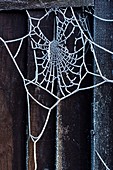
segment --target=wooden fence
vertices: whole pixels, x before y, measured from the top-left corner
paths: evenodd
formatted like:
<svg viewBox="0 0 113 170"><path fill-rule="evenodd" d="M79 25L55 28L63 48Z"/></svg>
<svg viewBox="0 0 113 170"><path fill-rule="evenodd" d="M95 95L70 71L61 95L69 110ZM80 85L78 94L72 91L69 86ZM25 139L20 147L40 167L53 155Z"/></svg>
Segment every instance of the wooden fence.
<svg viewBox="0 0 113 170"><path fill-rule="evenodd" d="M97 150L111 170L113 169L113 109L112 105L113 99L113 85L107 83L97 88L79 92L64 100L53 110L46 130L43 136L37 144L37 156L38 170L95 170L103 170L106 168L94 150ZM28 142L28 128L27 105L27 98L22 79L19 74L2 41L0 41L0 170L34 170L33 149L33 144L30 138L29 143ZM15 38L24 36L28 33L29 27L27 15L25 9L29 9L32 16L41 15L44 7L56 7L58 6L63 7L72 6L78 9L79 6L81 12L83 6L93 6L95 14L104 18L113 18L113 2L105 0L101 1L99 0L92 1L94 0L66 1L61 0L59 1L41 1L39 2L30 0L30 1L0 1L0 36L5 40L15 39ZM113 51L113 47L112 43L113 39L113 23L104 23L98 19L94 19L94 26L92 18L90 18L90 22L93 34L94 41L112 51ZM34 65L32 56L32 52L29 47L29 40L26 39L23 43L23 46L17 59L18 64L21 69L24 76L30 78L34 69ZM40 131L44 123L46 111L39 106L33 101L31 101L31 123L33 135L37 135ZM106 72L106 76L112 79L113 69L113 56L97 48L96 50L99 63L103 72ZM34 95L48 105L54 102L53 99L42 91L38 91L34 86L31 90ZM18 47L18 43L12 43L8 45L14 55ZM87 84L94 81L95 84L98 80L96 79L88 78L85 83ZM48 27L43 27L47 30L47 34L49 37ZM93 62L89 60L88 62L93 65ZM95 64L93 69L96 69Z"/></svg>

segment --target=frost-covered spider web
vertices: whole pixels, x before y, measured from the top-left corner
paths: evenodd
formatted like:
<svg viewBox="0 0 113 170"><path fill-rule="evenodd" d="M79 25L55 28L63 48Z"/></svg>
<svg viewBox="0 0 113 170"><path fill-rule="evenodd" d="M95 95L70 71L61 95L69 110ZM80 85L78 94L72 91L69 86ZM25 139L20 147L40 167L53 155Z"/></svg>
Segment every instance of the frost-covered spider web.
<svg viewBox="0 0 113 170"><path fill-rule="evenodd" d="M59 102L75 93L79 91L84 90L98 86L106 82L110 82L113 83L113 80L110 80L102 74L100 67L97 60L95 51L94 46L96 46L104 50L109 53L113 54L113 52L108 50L101 46L95 43L92 38L90 32L87 22L87 17L75 13L72 7L68 8L61 8L63 9L58 8L46 10L44 14L40 17L32 17L28 11L27 12L29 23L30 29L28 34L21 38L13 40L5 41L1 36L0 39L4 44L15 65L23 80L25 89L27 93L28 110L29 130L29 136L32 140L34 144L34 156L35 170L37 170L36 151L36 144L42 136L45 130L48 123L51 111L54 107L58 105ZM20 69L16 60L21 49L24 39L30 37L31 48L33 52L34 61L35 65L35 72L33 79L26 79L22 73ZM31 97L37 104L46 109L48 113L45 122L41 131L39 135L35 136L32 134L31 127L30 99ZM30 84L34 85L39 88L45 91L54 97L57 101L51 106L47 106L33 96L30 92L28 87ZM54 19L52 29L47 31L51 34L50 38L42 26L47 21L50 16L53 16ZM91 84L87 86L83 86L84 82L88 75L95 76L99 79L97 84ZM20 42L16 53L13 55L10 49L8 44L12 42L16 42ZM86 61L88 56L90 59L91 57L96 67L96 72L89 68ZM109 169L97 151L95 150L99 158L107 169ZM91 55L87 55L87 50L90 50ZM56 93L56 85L57 83L57 87L58 93Z"/></svg>
<svg viewBox="0 0 113 170"><path fill-rule="evenodd" d="M29 13L28 13L30 24L30 29L31 35L30 33L31 41L31 46L34 52L35 67L36 67L35 73L35 77L32 82L36 84L58 99L63 99L67 97L80 90L84 90L93 87L93 85L88 87L81 87L81 84L88 74L98 76L103 78L103 82L102 80L101 83L97 84L96 86L106 81L106 79L102 74L98 65L93 47L93 45L89 40L84 33L84 31L87 31L90 38L90 34L87 27L86 22L86 18L82 18L79 14L78 20L76 17L73 10L68 18L66 15L67 11L67 9L50 9L45 15L40 18L35 18L29 15ZM46 20L49 15L54 12L55 14L53 34L52 40L51 40L46 36L44 34L40 27L43 20ZM98 68L98 74L92 73L92 72L88 70L85 60L86 53L88 43L94 55L94 58ZM57 81L60 94L59 96L56 95L54 91L54 87L55 81ZM70 48L69 44L70 38L72 42L73 41L71 49ZM33 23L35 20L35 26Z"/></svg>

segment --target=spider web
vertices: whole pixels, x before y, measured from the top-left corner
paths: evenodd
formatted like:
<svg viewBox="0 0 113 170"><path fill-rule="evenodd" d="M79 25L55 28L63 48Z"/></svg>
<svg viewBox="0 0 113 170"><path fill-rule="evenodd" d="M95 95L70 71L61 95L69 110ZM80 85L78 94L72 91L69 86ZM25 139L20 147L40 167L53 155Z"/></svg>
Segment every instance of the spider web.
<svg viewBox="0 0 113 170"><path fill-rule="evenodd" d="M69 17L66 16L67 10L68 9L50 9L43 17L39 18L31 17L28 12L28 14L30 23L31 41L31 46L33 50L34 54L35 66L36 70L35 71L35 77L32 81L32 82L52 95L58 99L63 99L67 97L80 90L83 90L88 89L95 86L93 86L85 87L86 88L81 88L81 84L88 74L98 76L104 79L100 83L96 85L97 86L101 84L105 81L105 79L101 72L96 59L95 54L93 47L93 44L90 42L89 44L88 36L87 38L83 31L87 31L90 37L90 34L87 27L86 26L86 18L83 18L79 16L78 21L73 11L71 13ZM47 18L53 11L55 14L53 36L52 40L49 40L44 34L40 27L42 21L47 19ZM97 68L99 73L97 74L94 73L88 70L85 60L85 56L88 42L92 52L94 55L94 59L98 68ZM54 89L55 81L57 81L60 94L59 96L56 95ZM73 49L70 50L68 43L72 38L73 42ZM33 23L35 21L38 23L34 25ZM69 27L71 27L71 30L69 30Z"/></svg>
<svg viewBox="0 0 113 170"><path fill-rule="evenodd" d="M0 39L4 44L17 69L21 76L23 80L25 89L27 94L28 111L29 131L29 136L32 140L34 144L34 156L35 170L37 170L36 149L36 144L42 136L45 130L48 123L51 111L54 107L58 105L59 102L77 92L81 90L84 90L98 86L106 82L110 82L113 83L113 80L110 80L103 75L97 60L95 51L94 46L98 47L103 50L113 55L113 52L95 43L92 38L88 27L87 20L87 16L85 17L81 16L81 14L76 14L72 7L63 9L58 8L46 10L44 14L40 17L32 17L28 11L26 11L28 16L30 29L28 34L21 38L13 40L5 41L1 36ZM31 45L31 49L33 50L33 54L35 65L35 72L34 77L30 79L26 79L22 73L16 61L16 57L17 58L22 46L24 39L30 37ZM46 109L48 113L45 122L41 131L39 135L34 136L31 131L31 124L30 101L30 97L39 105ZM56 103L50 107L46 106L33 96L30 92L28 86L32 84L42 89L57 99ZM51 40L48 36L47 37L45 32L42 28L42 23L46 22L50 15L54 16L54 21ZM88 50L90 50L97 69L96 73L89 69L86 60L86 55ZM99 77L98 82L99 83L87 86L82 86L84 80L88 75ZM8 44L12 42L18 42L20 43L18 47L17 51L14 56L9 48ZM106 168L109 169L103 160L100 155L96 150L97 155ZM56 82L59 93L56 93L55 88ZM68 10L70 11L68 15Z"/></svg>

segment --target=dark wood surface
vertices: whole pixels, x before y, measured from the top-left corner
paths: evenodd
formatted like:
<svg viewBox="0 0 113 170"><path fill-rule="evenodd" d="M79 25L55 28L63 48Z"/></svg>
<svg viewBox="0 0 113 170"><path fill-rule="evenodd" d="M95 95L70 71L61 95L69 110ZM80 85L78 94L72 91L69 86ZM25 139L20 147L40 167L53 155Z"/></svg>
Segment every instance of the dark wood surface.
<svg viewBox="0 0 113 170"><path fill-rule="evenodd" d="M63 0L37 0L39 1L35 0L22 0L24 1L10 0L11 1L7 0L3 1L4 0L0 0L0 10L9 10L16 9L20 10L25 9L32 9L43 8L58 7L58 6L61 7L67 7L71 6L75 7L88 6L94 6L94 0L65 0L67 1Z"/></svg>
<svg viewBox="0 0 113 170"><path fill-rule="evenodd" d="M53 170L54 169L58 170L62 169L64 170L77 168L75 169L79 170L90 169L90 127L91 97L92 91L87 91L76 94L60 103L57 108L52 111L48 125L42 137L38 143L37 141L37 160L38 170L47 169ZM5 48L3 48L3 44L1 42L1 51L2 57L0 70L1 68L1 74L2 74L0 83L1 85L1 89L4 89L4 93L1 91L1 114L6 116L5 117L1 116L1 125L0 123L1 131L0 140L1 144L0 153L2 158L0 164L2 168L1 170L14 170L16 169L25 170L25 161L27 164L29 170L34 170L34 159L33 142L29 138L28 144L28 148L25 147L26 141L26 125L28 125L27 118L27 109L26 96L22 80L16 69L16 68ZM27 26L29 30L29 24L27 25L26 13L13 11L14 12L2 12L0 16L0 20L1 24L0 31L1 35L5 40L17 38L22 36L26 34ZM30 46L30 40L24 42L24 43L21 51L17 59L17 63L18 63L25 77L29 79L33 79L35 68L34 62L33 53ZM44 124L47 114L47 110L44 109L37 104L30 98L31 112L31 129L32 135L37 136L39 135ZM51 106L56 100L42 90L31 84L28 87L29 91L34 97L40 101L42 101L44 105ZM52 38L53 32L53 27L54 21L52 16L51 21L48 25L42 24L43 30L45 31L46 35ZM12 43L8 45L14 55L15 51L16 52L18 45L17 43ZM29 14L36 17L42 15L43 10L33 11ZM8 145L10 147L10 151L7 150ZM8 125L8 130L4 127ZM48 29L50 30L48 33ZM8 136L8 140L6 140Z"/></svg>
<svg viewBox="0 0 113 170"><path fill-rule="evenodd" d="M94 118L93 117L95 134L94 141L94 149L96 149L102 158L103 160L110 169L113 169L113 118L113 84L106 83L106 84L94 89L94 101L93 106L94 106L93 110ZM112 51L113 51L113 23L101 21L95 18L94 23L94 34L95 42L100 45ZM97 58L103 75L110 79L113 79L113 56L105 51L98 48L94 48L96 49ZM113 2L105 0L101 1L97 0L95 2L95 15L96 15L102 18L108 19L112 19L113 17ZM92 170L97 169L95 170L106 169L105 167L99 159L94 150L93 155L93 159ZM95 83L99 82L98 81L95 77L94 82ZM95 69L96 71L96 66Z"/></svg>
<svg viewBox="0 0 113 170"><path fill-rule="evenodd" d="M89 170L91 169L90 164L90 139L91 119L91 114L92 90L88 90L84 91L80 91L62 101L61 102L58 106L57 111L57 115L56 140L57 147L56 162L56 170L61 170L59 169L66 170L70 170L74 169L79 170ZM88 77L88 79L84 80L81 86L88 86L92 81L92 77ZM67 44L68 48L72 50L73 46L72 41L68 41ZM88 53L88 58L89 58L87 62L91 65L90 57L91 55L92 54ZM80 49L82 44L79 42L78 44ZM64 77L65 82L67 81L66 77ZM71 40L73 40L73 37L71 37ZM77 11L75 12L79 12L81 11ZM73 36L76 36L76 32L75 35Z"/></svg>
<svg viewBox="0 0 113 170"><path fill-rule="evenodd" d="M113 99L112 95L113 91L113 85L108 83L94 89L94 95L91 89L76 94L61 102L56 109L52 110L48 126L43 136L37 144L37 158L38 170L46 169L53 170L69 170L73 169L82 170L90 170L91 163L90 160L90 141L91 119L91 111L92 95L93 97L93 111L92 115L93 119L92 129L94 128L95 135L92 134L92 170L98 170L106 168L99 159L94 149L96 149L109 168L113 170L113 134L112 136L113 128L113 109L112 105ZM26 125L28 125L27 118L27 108L26 95L22 80L2 42L0 42L0 74L1 72L0 81L0 166L1 170L26 170L26 158L27 160L29 170L34 170L33 149L33 142L29 139L29 144L27 150L28 154L26 157ZM25 12L0 12L0 35L6 40L20 37L26 34L29 26L27 23L27 17ZM66 1L68 2L60 1L45 1L41 3L34 1L23 1L19 2L15 1L0 1L0 10L23 9L31 9L59 6L68 6L72 5L78 7L82 5L86 6L94 4L93 0L85 1L73 1ZM112 32L113 25L112 23L108 23L94 19L94 36L95 42L113 51L113 30ZM31 79L34 75L34 67L33 52L30 46L30 40L24 42L23 47L17 59L17 61L25 77ZM31 109L31 130L33 135L37 136L40 132L44 124L48 112L30 99ZM103 74L108 78L113 79L113 56L100 49L96 48L97 58ZM113 2L105 0L101 1L97 0L95 2L95 14L103 18L113 18ZM51 106L55 101L51 96L35 86L29 85L28 89L32 93L34 97L41 101L47 106ZM8 46L14 54L16 52L18 45L17 43L13 43ZM37 13L36 11L31 12L32 16L40 15L42 12L40 9ZM51 27L52 21L51 24L44 28L49 37L51 36L47 29ZM94 78L94 83L98 83L98 79ZM85 82L89 82L89 78L88 80ZM96 71L96 66L94 68Z"/></svg>
<svg viewBox="0 0 113 170"><path fill-rule="evenodd" d="M76 94L63 101L58 105L57 120L57 156L57 160L56 165L57 165L56 169L58 170L62 169L63 170L74 169L74 168L78 170L90 170L90 121L91 121L90 117L91 107L90 109L91 103L91 96L90 98L91 91L86 91L88 92L83 91L85 92L79 92Z"/></svg>
<svg viewBox="0 0 113 170"><path fill-rule="evenodd" d="M49 123L45 132L39 142L37 142L37 161L39 170L46 168L53 170L54 169L58 170L62 169L64 170L73 169L76 167L77 170L90 170L90 136L91 108L91 102L92 90L80 92L66 99L59 104L56 109L52 112ZM38 135L42 128L45 121L45 118L47 114L47 111L41 107L31 100L31 127L33 135ZM31 92L34 97L41 101L42 100L45 105L50 105L55 101L46 93L40 89L32 85ZM41 28L45 33L47 37L52 40L53 34L53 26L50 25L54 25L54 16L51 15L51 18L46 19L52 22L47 22L43 24ZM28 48L28 78L33 79L34 73L34 63L33 52L30 46ZM34 169L33 150L33 143L30 139L29 148L29 169ZM31 12L30 13L31 16L38 17L43 14L43 10ZM56 93L60 93L57 90ZM49 34L47 33L49 29ZM30 92L30 86L29 89ZM57 86L57 81L56 84ZM56 129L56 134L55 132ZM55 140L56 137L56 142Z"/></svg>
<svg viewBox="0 0 113 170"><path fill-rule="evenodd" d="M26 96L25 91L23 87L23 83L21 78L5 47L4 48L4 44L0 41L0 169L3 170L25 170L26 154L26 110L27 112L26 105ZM2 36L5 40L7 39L11 39L16 38L25 34L26 34L26 20L25 13L19 13L21 14L10 12L6 12L8 13L0 13L0 36ZM19 56L18 64L21 65L22 72L26 72L26 67L25 63L26 57L26 45L24 45L24 47ZM16 51L17 47L17 44L10 44L10 48L12 52ZM17 27L20 23L21 27Z"/></svg>
<svg viewBox="0 0 113 170"><path fill-rule="evenodd" d="M55 121L56 115L56 110L52 110L48 125L42 137L37 143L37 150L36 148L37 154L37 160L38 170L42 170L47 169L51 170L55 169L55 139L56 131L55 133L56 125ZM31 134L35 136L38 136L40 133L44 125L48 111L49 110L47 110L40 106L30 98L31 114ZM36 86L31 84L31 85L28 86L29 91L39 102L48 107L52 106L55 101L56 101L53 97L43 90L42 90ZM27 75L28 79L33 79L35 74L35 70L34 57L33 50L32 50L30 42L31 41L29 38L28 43L28 62L27 67L28 65ZM45 31L45 33L49 38L52 37L53 29L53 25L54 21L53 20L53 16L50 16L50 18L48 18L48 24L43 23L41 28ZM29 157L28 164L29 170L34 170L34 153L33 142L30 138L29 145L29 150L28 148ZM44 12L44 10L39 10L41 11L31 11L30 14L31 16L40 18L40 16L42 16ZM36 37L35 37L36 39L38 38ZM39 54L38 51L37 54Z"/></svg>

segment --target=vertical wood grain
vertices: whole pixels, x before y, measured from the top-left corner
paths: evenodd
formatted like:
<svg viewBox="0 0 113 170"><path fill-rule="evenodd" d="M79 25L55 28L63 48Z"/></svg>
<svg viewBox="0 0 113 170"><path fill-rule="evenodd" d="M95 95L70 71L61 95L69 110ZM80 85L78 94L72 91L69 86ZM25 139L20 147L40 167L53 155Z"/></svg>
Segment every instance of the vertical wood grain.
<svg viewBox="0 0 113 170"><path fill-rule="evenodd" d="M61 169L66 170L70 169L85 170L89 170L90 168L90 110L91 99L90 96L90 92L82 92L77 94L76 94L61 102L58 107L57 116L57 151L57 165L56 169L59 170Z"/></svg>
<svg viewBox="0 0 113 170"><path fill-rule="evenodd" d="M26 126L26 98L25 91L23 87L23 83L21 78L5 47L3 43L0 40L0 169L3 170L25 170L25 164L26 148L25 144L26 136L25 132ZM19 14L15 12L1 12L0 15L0 36L4 38L5 40L18 38L26 34L26 20L22 13ZM25 49L26 45L24 45L24 49L20 52L18 63L20 65L23 72L26 71L25 63L26 57L26 51ZM17 44L13 43L11 43L9 48L11 49L12 53L15 53L17 49Z"/></svg>
<svg viewBox="0 0 113 170"><path fill-rule="evenodd" d="M36 151L37 169L40 170L51 170L55 169L55 123L55 110L52 110L48 125L43 135L39 141L37 143ZM44 125L46 118L47 114L47 110L40 106L30 98L31 116L31 121L30 119L31 127L31 131L32 135L37 136L39 135ZM31 85L28 86L29 91L38 101L44 105L49 107L52 106L55 101L55 99L49 94L43 90L41 88L31 84ZM28 41L28 71L27 73L28 79L32 80L34 78L35 74L35 67L33 50L31 49L30 38ZM52 40L53 24L53 18L52 16L49 21L48 19L42 24L41 28L45 33L48 38L48 39ZM28 154L29 154L28 167L29 170L34 170L34 159L33 155L34 153L33 146L33 142L30 138L28 145L29 145ZM46 11L42 10L37 10L39 11L30 11L30 14L31 16L40 18L44 13ZM45 23L48 20L49 22ZM37 55L40 55L38 52ZM35 24L37 23L35 22L34 22Z"/></svg>
<svg viewBox="0 0 113 170"><path fill-rule="evenodd" d="M56 122L57 128L56 132L57 136L56 141L57 145L56 160L57 165L56 166L56 170L61 170L59 169L66 170L72 169L81 170L90 170L90 138L91 118L91 110L92 94L92 90L85 90L87 91L78 92L62 101L61 102L58 106L57 111L57 117ZM90 85L91 82L92 84L92 77L89 76L89 77L84 80L82 84L82 86L86 86ZM72 50L73 46L73 38L72 35L70 41L66 42L68 43L68 48ZM90 66L93 62L90 60L91 56L91 53L88 53L87 56L89 58L87 62L88 62ZM79 42L76 44L80 47L76 47L79 48L83 45ZM79 11L75 8L74 10L80 14L81 9ZM75 35L76 37L76 33L75 31ZM65 81L66 83L66 78Z"/></svg>
<svg viewBox="0 0 113 170"><path fill-rule="evenodd" d="M95 89L94 90L94 108L93 112L94 118L94 134L95 132L94 141L94 148L92 169L95 170L106 169L104 165L95 152L95 150L97 150L104 162L109 168L109 169L113 169L113 118L113 109L112 105L113 101L113 84L107 83ZM113 22L107 22L101 21L95 18L94 21L94 34L95 42L100 45L112 51L113 51ZM105 51L95 47L98 62L101 69L103 75L109 79L113 79L113 56ZM102 18L111 19L113 18L113 2L105 0L101 1L97 0L95 2L95 15L96 15ZM98 78L94 78L94 83L98 82ZM96 65L95 67L95 72L96 70Z"/></svg>

